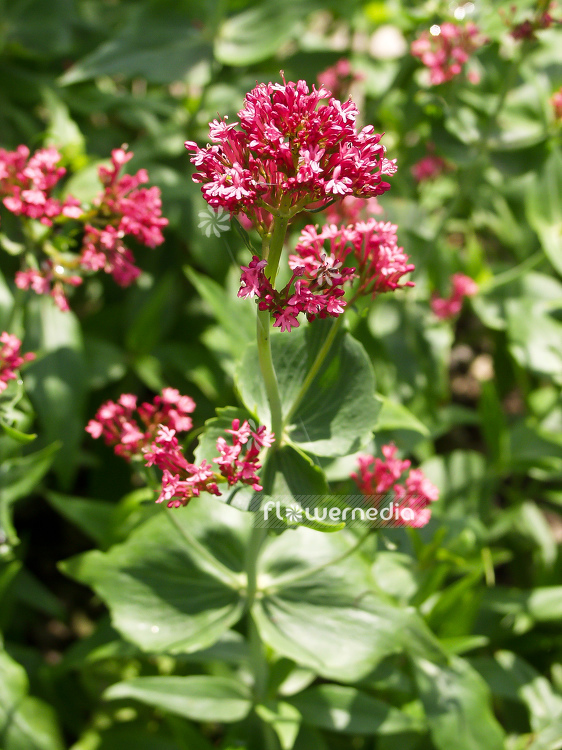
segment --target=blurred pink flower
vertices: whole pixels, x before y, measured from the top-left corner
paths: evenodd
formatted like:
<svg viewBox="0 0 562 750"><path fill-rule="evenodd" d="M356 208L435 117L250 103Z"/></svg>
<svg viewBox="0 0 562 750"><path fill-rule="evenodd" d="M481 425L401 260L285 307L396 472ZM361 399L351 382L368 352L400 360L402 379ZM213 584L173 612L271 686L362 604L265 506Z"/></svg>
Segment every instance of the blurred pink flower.
<svg viewBox="0 0 562 750"><path fill-rule="evenodd" d="M450 80L461 73L466 63L474 51L484 44L485 40L475 23L469 22L463 26L450 22L445 22L440 25L433 25L430 30L425 30L411 45L411 53L420 59L425 66L429 68L431 84L438 85ZM472 83L478 83L477 76L473 73L468 75Z"/></svg>
<svg viewBox="0 0 562 750"><path fill-rule="evenodd" d="M448 298L440 298L436 293L432 296L431 303L431 307L435 315L439 318L444 320L452 318L459 314L462 308L464 298L476 295L478 291L478 286L474 280L464 274L456 273L451 278L452 289L451 294Z"/></svg>
<svg viewBox="0 0 562 750"><path fill-rule="evenodd" d="M35 354L30 352L23 355L20 354L22 343L16 336L5 331L0 334L0 394L8 387L8 380L14 380L18 377L16 372L24 363L35 359Z"/></svg>

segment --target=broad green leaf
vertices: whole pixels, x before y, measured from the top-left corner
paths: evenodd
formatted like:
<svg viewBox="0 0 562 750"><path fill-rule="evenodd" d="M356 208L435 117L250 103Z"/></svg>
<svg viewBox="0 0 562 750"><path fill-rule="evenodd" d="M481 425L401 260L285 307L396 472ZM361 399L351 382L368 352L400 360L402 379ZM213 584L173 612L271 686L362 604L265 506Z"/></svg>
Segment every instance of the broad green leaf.
<svg viewBox="0 0 562 750"><path fill-rule="evenodd" d="M214 53L216 59L225 65L243 66L259 62L273 56L284 43L297 36L301 20L308 7L312 7L308 0L299 3L294 0L287 0L283 3L279 3L274 0L266 0L260 4L245 10L227 19L222 25L215 40Z"/></svg>
<svg viewBox="0 0 562 750"><path fill-rule="evenodd" d="M424 706L432 740L437 750L479 750L504 750L504 733L491 711L489 691L483 679L461 658L453 657L449 665L440 665L421 658L411 660L420 698Z"/></svg>
<svg viewBox="0 0 562 750"><path fill-rule="evenodd" d="M550 155L529 186L525 198L526 215L529 223L538 234L544 251L554 268L562 275L562 151L554 147Z"/></svg>
<svg viewBox="0 0 562 750"><path fill-rule="evenodd" d="M70 496L51 491L46 493L46 498L60 514L76 525L88 536L100 546L106 545L110 537L110 525L115 509L115 505L104 501Z"/></svg>
<svg viewBox="0 0 562 750"><path fill-rule="evenodd" d="M534 738L531 744L527 744L525 750L562 750L562 717L557 717L553 722L539 732Z"/></svg>
<svg viewBox="0 0 562 750"><path fill-rule="evenodd" d="M129 326L126 337L127 348L140 355L148 355L156 344L160 341L167 328L171 325L173 312L175 308L173 303L179 297L179 282L175 275L171 273L162 275L147 287L137 288L128 300L127 317L129 321Z"/></svg>
<svg viewBox="0 0 562 750"><path fill-rule="evenodd" d="M172 8L170 3L151 2L132 9L128 16L128 22L121 32L79 61L63 75L60 81L62 85L68 85L105 75L118 73L130 77L141 76L154 83L167 83L184 78L195 66L211 59L211 47L206 35L202 34L191 14L182 13Z"/></svg>
<svg viewBox="0 0 562 750"><path fill-rule="evenodd" d="M242 568L249 529L248 517L207 497L193 500L187 508L165 510L136 529L123 544L116 545L105 554L95 551L71 559L62 564L64 572L93 587L109 607L114 626L127 639L147 651L193 652L211 645L240 618L244 606L240 591L245 583Z"/></svg>
<svg viewBox="0 0 562 750"><path fill-rule="evenodd" d="M76 7L72 0L55 0L47 4L40 0L13 0L4 8L5 40L9 44L22 47L33 56L63 56L70 53L73 42L73 27L78 21L76 13Z"/></svg>
<svg viewBox="0 0 562 750"><path fill-rule="evenodd" d="M31 442L36 439L37 435L33 434L24 433L9 425L0 418L0 426L9 437L18 442L24 444Z"/></svg>
<svg viewBox="0 0 562 750"><path fill-rule="evenodd" d="M103 696L107 699L132 698L147 704L195 721L237 722L243 719L249 712L252 704L250 691L244 684L231 678L200 675L184 677L174 676L140 677L115 684L106 690Z"/></svg>
<svg viewBox="0 0 562 750"><path fill-rule="evenodd" d="M347 682L365 677L387 654L403 652L406 648L426 654L428 658L441 659L441 654L412 610L392 606L373 592L368 565L356 554L318 571L319 566L337 560L348 551L356 538L345 531L327 535L303 528L287 531L267 545L259 563L258 583L262 595L256 600L252 613L263 639L278 652L325 677Z"/></svg>
<svg viewBox="0 0 562 750"><path fill-rule="evenodd" d="M357 451L370 440L380 406L374 395L374 377L372 367L362 345L348 333L341 331L337 334L317 374L306 387L307 375L319 355L335 322L316 320L310 325L271 337L272 356L277 376L284 416L291 412L292 416L286 430L287 438L302 449L319 456L343 456ZM259 367L257 348L252 344L246 351L238 369L236 382L242 399L247 407L258 415L261 422L270 424L270 411Z"/></svg>
<svg viewBox="0 0 562 750"><path fill-rule="evenodd" d="M255 337L256 324L255 307L246 300L231 295L222 287L210 278L189 267L184 267L184 272L199 294L210 307L217 321L228 335L235 355L244 349Z"/></svg>
<svg viewBox="0 0 562 750"><path fill-rule="evenodd" d="M50 297L42 297L31 300L29 306L33 313L29 316L28 327L31 349L46 353L26 367L24 378L25 387L37 414L40 428L38 432L43 444L61 440L62 446L60 454L56 457L53 467L62 483L69 484L76 472L79 448L84 438L84 404L86 392L86 369L84 359L81 328L77 317L71 312L60 312Z"/></svg>
<svg viewBox="0 0 562 750"><path fill-rule="evenodd" d="M507 329L511 353L521 366L537 374L549 377L558 384L562 384L562 324L533 300L521 299L508 302L507 307ZM562 306L562 300L559 300L559 306Z"/></svg>
<svg viewBox="0 0 562 750"><path fill-rule="evenodd" d="M310 688L291 699L291 703L297 708L302 715L304 722L314 727L342 733L374 735L383 734L393 734L409 731L425 731L425 723L421 717L415 717L400 710L355 688L329 684Z"/></svg>
<svg viewBox="0 0 562 750"><path fill-rule="evenodd" d="M10 658L5 651L0 650L0 739L2 750L63 750L63 741L58 727L54 710L44 702L28 695L28 681L24 668Z"/></svg>
<svg viewBox="0 0 562 750"><path fill-rule="evenodd" d="M89 387L93 390L101 388L114 381L119 380L126 374L127 366L125 353L117 346L109 341L100 338L86 337L84 343L84 353Z"/></svg>

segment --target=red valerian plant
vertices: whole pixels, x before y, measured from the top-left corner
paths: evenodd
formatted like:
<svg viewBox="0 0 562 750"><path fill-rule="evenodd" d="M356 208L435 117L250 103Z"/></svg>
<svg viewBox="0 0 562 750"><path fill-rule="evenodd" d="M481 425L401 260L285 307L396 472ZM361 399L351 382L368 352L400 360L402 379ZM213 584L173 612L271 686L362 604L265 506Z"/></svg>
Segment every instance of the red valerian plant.
<svg viewBox="0 0 562 750"><path fill-rule="evenodd" d="M351 475L364 495L375 498L375 502L379 504L385 500L391 490L397 509L392 525L407 525L417 528L425 526L429 522L431 514L429 504L437 500L440 492L427 478L420 469L411 469L402 484L398 481L411 468L411 461L397 458L397 447L393 444L382 445L383 459L369 455L363 455L358 458L359 467L357 472Z"/></svg>
<svg viewBox="0 0 562 750"><path fill-rule="evenodd" d="M62 155L54 148L40 149L31 155L27 146L20 146L13 153L0 148L0 197L5 208L25 222L35 219L46 228L42 233L32 232L24 222L23 229L29 244L34 244L39 253L27 252L23 269L17 272L15 282L19 288L50 295L61 310L67 311L69 307L66 295L68 288L82 284L84 276L100 270L111 275L120 286L129 286L141 274L125 238L132 237L140 244L153 248L165 241L161 231L169 222L161 214L160 190L156 187L139 187L148 181L147 170L141 169L134 175L120 175L122 168L134 155L124 147L113 150L110 167L101 166L98 171L103 190L89 207L70 195L62 201L53 196L53 191L67 172L60 164Z"/></svg>
<svg viewBox="0 0 562 750"><path fill-rule="evenodd" d="M429 70L431 85L438 85L449 81L462 72L465 65L474 51L484 44L485 40L476 25L471 22L461 25L450 22L445 22L440 25L434 25L428 30L423 31L419 37L411 43L411 54L420 59ZM469 71L468 78L473 83L477 83L479 79L478 74L474 71Z"/></svg>
<svg viewBox="0 0 562 750"><path fill-rule="evenodd" d="M102 437L107 445L113 447L115 454L129 460L143 461L147 467L155 466L162 471L162 487L156 502L167 502L168 507L177 507L187 504L191 498L206 492L217 496L221 495L217 482L226 482L230 488L238 483L250 485L256 491L262 490L257 473L261 467L258 460L261 449L272 444L273 436L263 425L254 430L247 421L233 420L231 428L224 431L230 435L231 445L223 435L217 439L216 446L218 457L212 460L218 468L204 460L198 465L188 462L176 435L190 430L193 425L190 415L197 405L189 396L181 395L176 389L166 388L151 402L145 402L137 406L137 397L131 394L122 394L117 402L109 401L101 406L93 419L88 423L86 430L94 438Z"/></svg>
<svg viewBox="0 0 562 750"><path fill-rule="evenodd" d="M17 379L17 371L24 363L35 359L36 355L31 352L21 355L20 353L22 342L15 336L5 331L0 334L0 394L8 388L8 381Z"/></svg>
<svg viewBox="0 0 562 750"><path fill-rule="evenodd" d="M452 287L450 296L446 298L440 298L436 293L432 296L431 303L432 310L437 317L444 320L452 318L459 314L462 308L464 298L475 296L478 292L478 286L474 280L464 274L458 273L451 276L451 285Z"/></svg>

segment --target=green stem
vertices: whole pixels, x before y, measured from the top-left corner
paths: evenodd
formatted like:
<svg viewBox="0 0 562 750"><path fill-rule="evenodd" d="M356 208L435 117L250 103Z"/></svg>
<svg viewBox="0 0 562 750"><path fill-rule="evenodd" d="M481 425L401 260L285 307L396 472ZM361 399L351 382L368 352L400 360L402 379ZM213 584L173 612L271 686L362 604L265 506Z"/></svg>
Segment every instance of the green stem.
<svg viewBox="0 0 562 750"><path fill-rule="evenodd" d="M250 653L250 659L254 680L254 696L256 703L264 700L266 696L269 670L264 646L257 627L252 616L252 609L258 593L257 582L257 572L259 556L267 535L267 528L257 527L252 528L252 533L246 551L245 567L247 578L246 605L248 627L247 634Z"/></svg>
<svg viewBox="0 0 562 750"><path fill-rule="evenodd" d="M370 527L353 545L340 555L326 562L296 574L278 578L274 585L264 590L264 594L268 595L282 588L309 577L323 570L328 567L335 565L341 562L358 550L371 534Z"/></svg>
<svg viewBox="0 0 562 750"><path fill-rule="evenodd" d="M239 577L231 570L222 563L204 546L193 536L187 530L178 520L176 516L178 510L174 509L167 509L167 514L170 521L173 524L192 550L202 559L206 560L216 570L218 569L231 587L237 590L241 588L241 582Z"/></svg>
<svg viewBox="0 0 562 750"><path fill-rule="evenodd" d="M340 328L343 316L339 316L327 336L312 366L304 380L291 407L288 412L284 420L283 426L289 424L302 400L306 394L329 352L336 336Z"/></svg>
<svg viewBox="0 0 562 750"><path fill-rule="evenodd" d="M480 292L485 294L496 288L509 283L517 279L535 266L545 258L544 251L540 250L516 266L498 274L487 282L483 283L480 288Z"/></svg>

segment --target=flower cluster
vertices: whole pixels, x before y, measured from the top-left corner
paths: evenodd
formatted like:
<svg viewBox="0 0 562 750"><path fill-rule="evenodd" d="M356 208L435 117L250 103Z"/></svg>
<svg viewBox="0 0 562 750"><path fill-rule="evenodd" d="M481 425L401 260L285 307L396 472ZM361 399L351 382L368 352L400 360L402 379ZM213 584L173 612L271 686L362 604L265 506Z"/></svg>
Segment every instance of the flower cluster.
<svg viewBox="0 0 562 750"><path fill-rule="evenodd" d="M61 155L55 148L40 149L31 156L28 147L21 145L13 153L0 149L0 197L6 209L16 215L39 221L52 231L42 239L42 249L47 257L16 273L15 283L19 288L32 290L39 294L50 294L63 312L69 309L66 292L69 287L81 285L84 274L101 270L111 275L120 286L128 286L141 274L131 251L124 243L127 236L152 249L164 241L161 229L169 223L161 214L160 190L156 187L139 187L148 181L147 170L141 169L134 175L120 175L122 168L134 155L123 148L112 151L111 167L99 167L99 177L104 189L89 207L71 196L60 202L51 193L67 170L60 165ZM74 242L73 237L76 233L76 221L81 222L84 232L78 256L65 249ZM73 220L68 237L62 238L60 233L69 220ZM63 252L56 247L65 247Z"/></svg>
<svg viewBox="0 0 562 750"><path fill-rule="evenodd" d="M341 100L348 97L353 84L363 80L364 76L360 73L353 70L350 62L347 58L342 58L332 66L326 69L317 76L317 80L321 86L331 91L333 96Z"/></svg>
<svg viewBox="0 0 562 750"><path fill-rule="evenodd" d="M435 154L428 154L412 166L411 171L414 178L418 183L435 179L446 171L448 167L447 162L441 157Z"/></svg>
<svg viewBox="0 0 562 750"><path fill-rule="evenodd" d="M452 288L450 296L446 298L440 298L435 292L431 300L431 307L435 315L439 318L444 320L452 318L459 314L462 308L464 298L474 296L478 291L478 286L474 280L464 274L458 273L451 276L451 282Z"/></svg>
<svg viewBox="0 0 562 750"><path fill-rule="evenodd" d="M437 500L439 496L439 491L427 478L420 469L411 469L402 484L398 482L404 473L410 469L412 463L408 460L401 460L396 457L397 449L394 444L386 444L381 449L384 459L376 458L369 455L360 456L358 460L359 466L358 472L351 475L364 495L372 497L379 505L387 496L391 490L398 509L399 525L405 525L417 528L425 526L429 522L431 514L429 504Z"/></svg>
<svg viewBox="0 0 562 750"><path fill-rule="evenodd" d="M0 196L5 207L14 214L38 220L46 226L51 226L54 219L60 216L77 219L82 213L79 200L68 196L63 202L52 197L51 193L53 189L66 172L64 167L58 166L61 159L59 152L53 148L40 149L31 155L27 146L21 144L15 151L11 152L0 149Z"/></svg>
<svg viewBox="0 0 562 750"><path fill-rule="evenodd" d="M238 114L240 124L216 120L210 126L211 145L201 149L195 142L186 142L186 148L194 154L191 160L198 170L192 178L201 184L204 197L213 208L222 207L232 213L245 213L259 232L265 235L271 227L274 216L281 210L286 215L291 216L313 203L327 204L336 198L352 195L368 198L384 193L391 186L382 179L396 171L395 163L385 158L385 148L380 142L381 137L370 125L357 132L355 123L358 111L351 99L343 103L331 97L330 92L322 87L309 89L304 80L282 84L262 83L247 94L243 108Z"/></svg>
<svg viewBox="0 0 562 750"><path fill-rule="evenodd" d="M553 2L550 9L543 11L539 9L533 19L526 19L520 23L514 24L513 17L517 12L517 8L515 5L511 7L512 20L506 22L511 28L510 34L516 40L535 40L537 31L548 29L553 23L560 23L560 20L554 19L549 10L556 5Z"/></svg>
<svg viewBox="0 0 562 750"><path fill-rule="evenodd" d="M239 483L249 485L257 492L263 490L257 473L262 466L258 461L261 448L272 446L274 436L263 425L254 432L248 422L234 419L231 428L224 431L230 435L230 442L221 435L216 442L216 448L219 455L211 461L217 465L216 469L204 459L199 466L189 463L184 456L173 429L161 426L154 442L144 453L147 466L155 465L162 470L162 490L156 502L167 502L168 507L179 507L188 503L192 497L199 496L202 491L221 496L217 481L227 482L229 487Z"/></svg>
<svg viewBox="0 0 562 750"><path fill-rule="evenodd" d="M420 59L424 65L428 67L430 72L430 81L432 85L438 85L448 81L461 73L465 64L469 59L472 53L482 45L485 41L476 25L471 22L461 25L450 22L446 22L440 25L435 25L421 34L411 45L411 53ZM468 75L469 80L474 83L478 83L478 75L472 70Z"/></svg>
<svg viewBox="0 0 562 750"><path fill-rule="evenodd" d="M360 221L364 221L375 215L379 215L383 213L383 209L376 197L366 199L347 196L341 200L327 207L324 215L327 224L345 225L358 223Z"/></svg>
<svg viewBox="0 0 562 750"><path fill-rule="evenodd" d="M33 353L20 354L22 343L17 337L4 331L0 335L0 394L8 387L8 380L15 380L17 376L16 371L23 364L34 359L36 355Z"/></svg>
<svg viewBox="0 0 562 750"><path fill-rule="evenodd" d="M166 501L169 508L187 504L191 498L203 492L220 495L217 482L226 482L230 486L240 483L252 486L255 491L261 491L262 487L257 473L262 466L258 461L260 449L273 445L274 436L263 426L253 429L248 421L232 420L231 428L224 431L230 436L229 441L221 435L216 441L217 457L212 460L216 467L204 460L198 465L188 462L176 435L190 430L192 426L191 414L195 408L195 403L190 397L182 395L175 389L167 388L150 403L146 401L137 407L137 397L131 394L122 394L117 402L108 401L99 408L94 419L89 421L86 430L93 438L103 438L106 444L113 447L115 453L129 461L133 459L143 460L147 467L155 466L162 471L162 489L156 502Z"/></svg>
<svg viewBox="0 0 562 750"><path fill-rule="evenodd" d="M293 254L289 257L289 265L293 273L289 282L281 291L274 290L265 273L266 261L254 256L248 267L242 267L241 285L238 296L244 298L257 297L259 309L272 311L275 325L285 332L299 326L298 315L303 312L310 321L316 318L337 317L344 312L346 305L344 285L350 286L357 279L354 297L391 291L401 286L414 286L412 281L400 283L401 277L415 269L401 247L397 246L396 226L388 222L379 222L372 218L367 221L345 226L326 225L322 227L306 226L302 232ZM344 265L349 258L353 266Z"/></svg>
<svg viewBox="0 0 562 750"><path fill-rule="evenodd" d="M165 388L160 395L155 397L152 403L146 402L137 407L137 397L131 394L122 394L117 402L108 401L99 408L94 419L89 421L86 430L94 438L103 437L106 444L113 447L116 454L129 460L140 457L143 450L153 442L160 425L180 433L191 429L192 421L189 415L195 410L195 403L190 397L181 395L175 388ZM140 425L134 415L135 410L140 418Z"/></svg>

